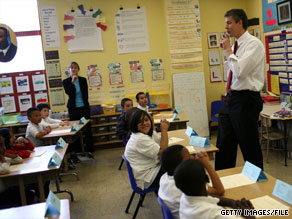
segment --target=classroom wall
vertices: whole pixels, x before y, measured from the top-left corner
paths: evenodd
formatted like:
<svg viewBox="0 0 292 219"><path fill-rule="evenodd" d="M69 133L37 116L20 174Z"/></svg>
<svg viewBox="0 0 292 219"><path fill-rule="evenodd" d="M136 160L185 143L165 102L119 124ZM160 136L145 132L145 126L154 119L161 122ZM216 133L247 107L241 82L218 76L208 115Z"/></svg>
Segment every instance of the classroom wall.
<svg viewBox="0 0 292 219"><path fill-rule="evenodd" d="M151 90L151 74L149 62L151 58L162 58L164 62L164 66L166 74L166 79L170 84L171 91L172 89L172 74L179 73L204 71L205 77L205 82L207 101L208 117L210 113L210 106L212 101L221 99L221 95L225 93L225 84L222 71L222 82L210 82L210 78L208 58L208 51L207 32L221 32L225 31L225 22L224 15L226 11L232 8L243 8L247 13L249 18L258 17L262 23L261 0L199 0L201 21L203 57L204 63L202 67L187 69L173 69L170 65L170 56L168 48L167 23L166 0L142 0L138 1L128 0L116 1L118 0L109 0L105 1L101 0L96 1L92 0L77 0L72 2L65 0L38 0L39 4L39 8L43 6L56 6L58 15L61 45L60 48L44 49L47 50L59 50L61 68L63 73L67 68L68 63L75 59L80 65L81 69L80 76L86 76L86 71L87 65L94 64L98 64L103 77L105 88L109 88L107 64L111 62L118 62L122 63L123 69L123 77L126 88L130 83L129 66L128 61L133 60L140 60L144 68L147 90ZM104 32L102 32L104 51L98 51L75 53L69 53L67 44L63 42L63 38L67 33L61 28L64 23L63 18L66 11L71 10L72 5L76 11L79 4L84 4L85 10L91 6L95 9L99 8L103 11L102 16L106 17L106 24L109 28ZM117 52L117 48L114 25L114 16L121 5L125 8L132 7L136 7L138 4L146 7L147 21L150 46L150 52L146 52L120 55ZM52 111L66 110L65 106L61 107L54 107ZM157 101L168 102L169 96L167 95ZM221 58L222 49L220 49L220 56ZM262 37L262 25L260 25ZM61 77L66 78L65 73Z"/></svg>

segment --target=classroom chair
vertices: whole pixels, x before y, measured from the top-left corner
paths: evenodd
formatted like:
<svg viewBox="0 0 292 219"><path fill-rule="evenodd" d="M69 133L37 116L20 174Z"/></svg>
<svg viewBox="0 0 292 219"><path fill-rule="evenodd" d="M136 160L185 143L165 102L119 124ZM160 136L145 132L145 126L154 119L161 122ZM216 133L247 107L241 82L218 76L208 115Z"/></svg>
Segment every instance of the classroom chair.
<svg viewBox="0 0 292 219"><path fill-rule="evenodd" d="M158 193L158 188L153 188L145 189L143 190L138 187L137 187L132 170L130 163L129 163L124 155L122 155L123 158L126 164L128 172L129 178L130 183L133 190L133 192L130 198L129 202L125 211L125 213L128 213L131 203L135 195L135 193L140 194L140 198L133 216L132 219L135 219L137 215L139 209L142 205L144 200L147 193L154 192Z"/></svg>
<svg viewBox="0 0 292 219"><path fill-rule="evenodd" d="M118 170L121 170L121 168L123 164L124 160L122 156L121 162L119 166ZM124 135L123 138L122 138L124 146L126 146L127 143L126 138Z"/></svg>
<svg viewBox="0 0 292 219"><path fill-rule="evenodd" d="M219 114L221 108L224 102L224 101L219 100L217 101L213 101L211 104L211 114L209 124L209 139L211 139L211 126L212 122L218 122L219 118L217 114Z"/></svg>
<svg viewBox="0 0 292 219"><path fill-rule="evenodd" d="M260 141L262 144L262 138L266 139L267 143L267 149L266 147L267 152L266 159L267 164L269 161L269 156L270 142L273 141L279 141L284 140L284 133L280 130L275 128L271 129L272 124L271 119L267 116L261 115L261 128Z"/></svg>
<svg viewBox="0 0 292 219"><path fill-rule="evenodd" d="M173 219L173 216L170 210L164 203L162 199L159 198L161 197L157 197L157 199L160 205L161 205L163 217L165 219Z"/></svg>

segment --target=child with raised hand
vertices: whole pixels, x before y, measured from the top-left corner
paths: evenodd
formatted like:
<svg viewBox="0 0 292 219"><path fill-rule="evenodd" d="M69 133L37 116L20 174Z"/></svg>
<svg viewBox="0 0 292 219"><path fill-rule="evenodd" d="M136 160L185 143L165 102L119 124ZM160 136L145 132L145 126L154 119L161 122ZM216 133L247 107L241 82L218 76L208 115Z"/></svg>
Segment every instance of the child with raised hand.
<svg viewBox="0 0 292 219"><path fill-rule="evenodd" d="M15 158L16 156L20 156L22 158L28 158L33 150L34 150L34 145L29 141L23 137L20 137L16 139L13 133L11 132L13 131L6 128L2 128L4 129L0 129L0 137L1 135L4 139L6 148L6 155L4 156L10 156L11 158Z"/></svg>
<svg viewBox="0 0 292 219"><path fill-rule="evenodd" d="M242 209L242 214L244 213L244 209L253 209L251 202L243 198L243 199L235 201L235 200L224 198L221 200L217 198L209 196L206 189L206 184L208 181L208 177L205 172L204 166L197 160L193 159L189 159L182 162L176 169L174 173L174 178L176 186L183 192L180 202L179 214L181 219L206 218L211 219L215 219L223 218L227 219L234 218L239 218L234 216L224 216L219 213L223 210L223 206L235 208ZM256 218L249 216L245 218Z"/></svg>
<svg viewBox="0 0 292 219"><path fill-rule="evenodd" d="M50 118L49 116L49 112L50 108L48 104L44 103L41 103L37 105L37 107L40 111L42 119L41 123L40 124L46 127L57 128L60 126L63 126L68 124L68 122L63 122L62 120L54 119Z"/></svg>
<svg viewBox="0 0 292 219"><path fill-rule="evenodd" d="M170 210L174 218L179 218L179 208L180 200L182 193L176 186L173 175L176 168L179 164L185 160L194 159L194 156L190 155L189 151L185 147L181 145L174 145L165 149L162 154L160 160L162 169L163 169L167 172L161 176L160 180L160 184L159 188L158 195L164 202L165 204ZM208 191L208 195L224 195L224 188L218 176L212 167L206 154L201 152L196 155L196 159L200 161L205 167L208 171L209 175L212 176L211 179L214 187L208 186L207 193Z"/></svg>
<svg viewBox="0 0 292 219"><path fill-rule="evenodd" d="M42 119L41 116L39 109L35 108L29 108L27 112L28 120L30 121L27 127L26 132L26 138L27 138L32 142L34 146L42 146L46 143L40 138L51 132L51 127L49 126L45 126L41 124L40 124Z"/></svg>

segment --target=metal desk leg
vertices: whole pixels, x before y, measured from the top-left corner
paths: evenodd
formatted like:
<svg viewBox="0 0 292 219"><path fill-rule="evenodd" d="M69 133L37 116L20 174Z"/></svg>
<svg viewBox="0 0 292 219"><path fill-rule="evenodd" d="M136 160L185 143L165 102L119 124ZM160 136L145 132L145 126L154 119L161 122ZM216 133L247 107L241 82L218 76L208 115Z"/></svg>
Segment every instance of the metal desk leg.
<svg viewBox="0 0 292 219"><path fill-rule="evenodd" d="M54 191L55 194L60 193L67 193L69 194L71 198L71 202L74 202L74 198L72 192L67 190L60 190L60 186L58 177L58 173L56 170L55 177L56 187L57 191Z"/></svg>
<svg viewBox="0 0 292 219"><path fill-rule="evenodd" d="M43 184L42 175L40 172L37 177L38 181L38 185L40 197L41 202L45 202L44 186Z"/></svg>
<svg viewBox="0 0 292 219"><path fill-rule="evenodd" d="M80 131L80 136L81 150L82 150L81 155L84 156L86 155L90 158L94 159L94 158L92 154L93 153L87 152L85 152L85 148L83 138L83 131Z"/></svg>
<svg viewBox="0 0 292 219"><path fill-rule="evenodd" d="M23 206L26 205L27 205L25 190L23 179L23 178L21 175L19 178L18 176L19 191L20 189L21 202Z"/></svg>

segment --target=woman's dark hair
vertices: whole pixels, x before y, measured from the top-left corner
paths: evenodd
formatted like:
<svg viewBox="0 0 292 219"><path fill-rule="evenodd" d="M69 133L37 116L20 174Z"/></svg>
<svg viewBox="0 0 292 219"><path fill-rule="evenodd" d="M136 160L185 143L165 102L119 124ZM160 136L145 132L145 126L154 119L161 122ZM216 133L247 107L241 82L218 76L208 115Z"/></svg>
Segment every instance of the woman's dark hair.
<svg viewBox="0 0 292 219"><path fill-rule="evenodd" d="M153 123L151 118L149 114L146 112L142 110L137 110L139 111L134 112L131 116L129 125L130 131L134 133L138 133L139 132L138 128L138 124L142 122L143 124L144 122L144 118L147 116L151 123L151 127L150 130L148 134L150 136L152 136L153 132Z"/></svg>
<svg viewBox="0 0 292 219"><path fill-rule="evenodd" d="M80 69L79 64L77 62L73 61L69 64L68 68L70 69L71 68L73 64L77 66L80 71Z"/></svg>
<svg viewBox="0 0 292 219"><path fill-rule="evenodd" d="M174 146L167 147L163 152L161 155L160 161L161 163L161 168L166 171L169 176L173 176L175 170L178 165L183 161L182 152L182 151L184 147L181 145L172 145Z"/></svg>
<svg viewBox="0 0 292 219"><path fill-rule="evenodd" d="M0 129L0 137L1 135L4 139L4 141L6 148L7 149L11 149L10 144L10 130L7 128L4 128Z"/></svg>

